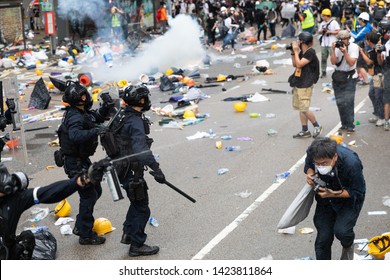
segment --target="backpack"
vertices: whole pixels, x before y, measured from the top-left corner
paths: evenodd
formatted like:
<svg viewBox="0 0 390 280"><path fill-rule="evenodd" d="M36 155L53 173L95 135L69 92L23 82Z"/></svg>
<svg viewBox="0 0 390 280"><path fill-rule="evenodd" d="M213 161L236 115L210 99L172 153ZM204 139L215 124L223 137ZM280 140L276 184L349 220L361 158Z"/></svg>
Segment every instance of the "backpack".
<svg viewBox="0 0 390 280"><path fill-rule="evenodd" d="M156 17L157 21L160 21L161 20L162 8L160 8L157 10Z"/></svg>
<svg viewBox="0 0 390 280"><path fill-rule="evenodd" d="M320 76L320 64L318 59L316 55L315 58L313 60L314 64L313 62L313 81L315 85L318 81Z"/></svg>

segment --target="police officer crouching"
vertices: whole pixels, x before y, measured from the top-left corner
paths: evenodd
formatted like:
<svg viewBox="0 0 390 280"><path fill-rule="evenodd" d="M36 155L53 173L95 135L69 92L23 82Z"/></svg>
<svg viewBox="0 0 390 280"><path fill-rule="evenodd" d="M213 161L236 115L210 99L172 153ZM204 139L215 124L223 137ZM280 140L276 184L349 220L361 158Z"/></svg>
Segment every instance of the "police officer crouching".
<svg viewBox="0 0 390 280"><path fill-rule="evenodd" d="M156 246L149 246L145 244L147 236L145 229L147 223L150 216L149 200L147 191L148 187L144 179L144 167L148 165L154 172L153 176L158 183L165 183L165 177L154 157L152 153L145 153L145 151L150 151L151 144L153 140L147 136L150 131L150 123L143 113L149 110L151 106L149 90L143 86L130 86L120 93L124 106L121 110L122 118L123 123L117 133L119 143L118 147L120 151L117 158L133 154L138 156L134 158L118 161L114 165L120 181L124 188L130 201L130 205L127 212L126 219L123 224L123 233L121 243L127 244L131 244L129 251L129 256L133 257L143 255L152 255L158 253L160 247Z"/></svg>
<svg viewBox="0 0 390 280"><path fill-rule="evenodd" d="M103 123L109 114L111 108L114 104L108 94L102 95L103 103L99 109L95 110L91 110L92 104L92 100L87 88L82 85L78 82L68 82L67 87L64 93L63 101L68 104L60 127L58 131L60 146L60 153L57 157L56 161L57 165L64 167L65 172L71 179L82 170L88 170L91 164L89 157L94 154L98 145L98 135L104 130L104 126L97 127L96 124ZM94 221L93 212L96 201L100 198L102 191L100 182L96 182L93 187L81 189L78 191L80 198L79 209L73 233L79 236L79 243L82 245L98 245L105 243L105 238L92 231ZM63 156L63 164L58 164L58 158Z"/></svg>
<svg viewBox="0 0 390 280"><path fill-rule="evenodd" d="M99 182L102 180L103 170L99 165L93 164L87 172L81 173L69 180L63 180L55 182L46 186L37 187L28 189L29 180L26 174L22 172L17 172L10 174L4 163L0 163L0 259L24 260L31 259L35 245L35 238L32 232L28 230L22 232L16 236L16 231L20 218L24 211L36 204L42 203L49 204L61 201L77 191L93 188L95 185L90 184L90 177Z"/></svg>

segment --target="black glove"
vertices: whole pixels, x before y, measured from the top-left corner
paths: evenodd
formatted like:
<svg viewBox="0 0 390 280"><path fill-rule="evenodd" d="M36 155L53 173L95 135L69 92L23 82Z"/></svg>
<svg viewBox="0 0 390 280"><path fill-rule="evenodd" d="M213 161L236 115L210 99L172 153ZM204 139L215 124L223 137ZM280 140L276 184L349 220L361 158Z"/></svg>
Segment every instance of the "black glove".
<svg viewBox="0 0 390 280"><path fill-rule="evenodd" d="M155 171L151 171L149 172L154 178L158 183L163 184L166 182L165 176L160 168L156 169Z"/></svg>
<svg viewBox="0 0 390 280"><path fill-rule="evenodd" d="M112 98L109 94L108 92L103 92L105 93L101 93L100 97L101 97L103 103L102 104L103 107L110 108L115 106L115 103Z"/></svg>
<svg viewBox="0 0 390 280"><path fill-rule="evenodd" d="M97 127L96 126L97 135L100 135L105 134L108 128L106 126L102 125L101 125Z"/></svg>
<svg viewBox="0 0 390 280"><path fill-rule="evenodd" d="M101 161L95 162L89 167L88 172L88 180L93 184L100 183L102 180L105 169L109 166L109 159L102 159Z"/></svg>
<svg viewBox="0 0 390 280"><path fill-rule="evenodd" d="M7 107L10 111L12 113L16 113L16 105L14 99L7 98L6 103Z"/></svg>

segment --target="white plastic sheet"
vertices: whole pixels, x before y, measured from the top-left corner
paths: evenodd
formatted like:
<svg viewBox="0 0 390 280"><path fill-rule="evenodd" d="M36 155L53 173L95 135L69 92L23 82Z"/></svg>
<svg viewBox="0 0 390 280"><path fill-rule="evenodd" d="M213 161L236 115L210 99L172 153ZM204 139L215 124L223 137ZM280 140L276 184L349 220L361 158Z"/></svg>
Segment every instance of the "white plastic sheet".
<svg viewBox="0 0 390 280"><path fill-rule="evenodd" d="M296 225L305 219L308 215L310 211L314 198L315 193L310 185L306 184L305 185L300 192L289 206L279 222L277 226L278 229L283 229L291 227Z"/></svg>

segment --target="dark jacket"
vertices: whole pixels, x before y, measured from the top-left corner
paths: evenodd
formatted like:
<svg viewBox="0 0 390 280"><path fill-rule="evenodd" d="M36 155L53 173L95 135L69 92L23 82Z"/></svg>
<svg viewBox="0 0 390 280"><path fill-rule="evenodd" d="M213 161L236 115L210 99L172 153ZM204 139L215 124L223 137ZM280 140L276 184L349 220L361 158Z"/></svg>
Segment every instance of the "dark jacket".
<svg viewBox="0 0 390 280"><path fill-rule="evenodd" d="M332 203L333 207L340 208L346 205L350 205L354 206L356 203L360 204L364 201L366 189L365 179L363 173L363 165L356 153L348 148L337 144L337 150L338 158L335 166L329 175L319 175L320 179L327 183L327 188L334 190L340 190L343 188L348 191L350 198L346 199L342 198L323 199L318 196L316 196L317 203ZM312 154L311 156L307 150L307 156L305 162L304 172L306 173L309 168L315 169Z"/></svg>

